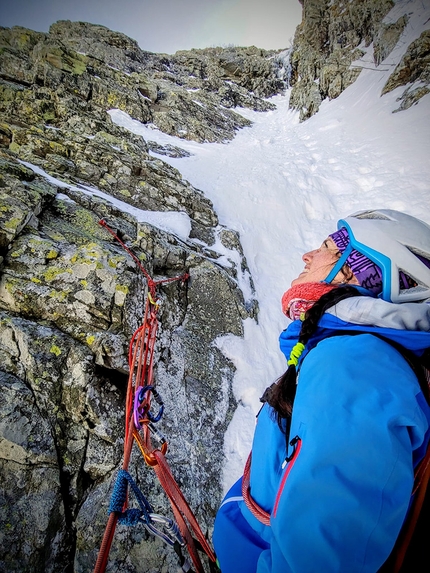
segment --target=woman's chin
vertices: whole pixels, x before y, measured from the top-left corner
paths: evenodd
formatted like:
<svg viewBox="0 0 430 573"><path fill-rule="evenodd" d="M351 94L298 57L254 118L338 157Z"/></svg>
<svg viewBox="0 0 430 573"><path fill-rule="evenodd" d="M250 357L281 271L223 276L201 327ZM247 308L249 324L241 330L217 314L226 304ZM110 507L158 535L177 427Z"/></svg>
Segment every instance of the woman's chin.
<svg viewBox="0 0 430 573"><path fill-rule="evenodd" d="M302 284L310 282L308 277L308 273L306 272L301 272L298 277L294 279L291 283L291 286L295 286L299 284Z"/></svg>

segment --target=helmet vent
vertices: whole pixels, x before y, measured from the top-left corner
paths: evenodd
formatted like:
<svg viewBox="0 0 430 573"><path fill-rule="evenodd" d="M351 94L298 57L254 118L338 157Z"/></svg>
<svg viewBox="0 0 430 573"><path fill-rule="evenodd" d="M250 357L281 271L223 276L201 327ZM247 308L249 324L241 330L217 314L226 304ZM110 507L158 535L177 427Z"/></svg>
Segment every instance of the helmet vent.
<svg viewBox="0 0 430 573"><path fill-rule="evenodd" d="M428 288L425 286L421 285L417 285L417 286L409 288L410 289L400 289L400 292L403 293L409 293L407 294L414 293L418 295L420 293L424 293L428 291ZM418 300L420 297L418 296Z"/></svg>
<svg viewBox="0 0 430 573"><path fill-rule="evenodd" d="M355 218L360 219L365 219L384 220L393 220L379 212L375 211L366 211L355 215Z"/></svg>
<svg viewBox="0 0 430 573"><path fill-rule="evenodd" d="M412 247L405 245L406 248L413 254L419 258L429 269L430 267L429 252Z"/></svg>
<svg viewBox="0 0 430 573"><path fill-rule="evenodd" d="M408 274L402 269L399 268L399 286L400 290L407 290L418 286L418 282L412 277Z"/></svg>

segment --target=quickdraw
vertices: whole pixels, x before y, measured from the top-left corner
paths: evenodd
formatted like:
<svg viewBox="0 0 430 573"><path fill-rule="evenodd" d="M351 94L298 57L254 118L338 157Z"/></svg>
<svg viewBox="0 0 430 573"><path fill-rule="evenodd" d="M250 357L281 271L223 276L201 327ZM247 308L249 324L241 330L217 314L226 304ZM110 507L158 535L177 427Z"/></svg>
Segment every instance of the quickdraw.
<svg viewBox="0 0 430 573"><path fill-rule="evenodd" d="M140 261L107 224L104 220L99 222L122 246L134 260L147 280L148 291L143 323L132 336L129 347L129 378L126 398L124 455L122 468L119 472L112 497L108 521L93 573L104 573L106 568L116 526L118 521L128 524L143 523L145 527L175 549L179 558L179 563L183 571L190 571L190 566L181 553L181 547L186 547L197 572L204 573L204 569L197 549L203 550L208 557L211 571L216 571L216 557L200 528L194 515L173 476L165 458L168 446L166 439L158 431L155 425L162 417L164 412L164 404L153 383L154 351L158 324L157 313L159 306L156 291L158 285L176 281L185 282L190 276L186 273L180 276L154 281L143 266ZM134 440L140 450L147 465L153 468L170 501L175 521L153 513L149 504L132 480L128 470ZM141 510L127 510L128 501L126 492L129 485L133 488ZM151 409L151 398L158 405L158 410L155 414ZM159 447L153 447L152 437L159 443ZM153 524L160 523L165 532Z"/></svg>

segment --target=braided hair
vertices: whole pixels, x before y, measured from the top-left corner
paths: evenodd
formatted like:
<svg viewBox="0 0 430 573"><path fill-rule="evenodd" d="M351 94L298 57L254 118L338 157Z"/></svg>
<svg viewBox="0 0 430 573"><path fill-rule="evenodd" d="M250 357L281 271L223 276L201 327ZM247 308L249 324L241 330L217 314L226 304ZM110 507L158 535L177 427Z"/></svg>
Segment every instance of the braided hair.
<svg viewBox="0 0 430 573"><path fill-rule="evenodd" d="M316 330L320 319L327 309L344 299L362 295L355 287L346 285L332 290L321 297L306 313L300 331L298 342L293 349L286 372L271 386L266 390L261 400L266 401L273 409L276 420L281 430L286 433L288 440L289 428L292 414L292 410L296 392L297 382L297 374L296 367L298 363L298 358L308 342Z"/></svg>

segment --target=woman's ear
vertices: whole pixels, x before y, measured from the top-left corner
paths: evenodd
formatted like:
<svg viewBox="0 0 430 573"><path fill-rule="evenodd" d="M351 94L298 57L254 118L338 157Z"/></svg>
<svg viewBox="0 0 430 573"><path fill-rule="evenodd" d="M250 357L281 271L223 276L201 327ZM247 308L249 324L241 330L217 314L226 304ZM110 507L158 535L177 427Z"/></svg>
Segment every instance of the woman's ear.
<svg viewBox="0 0 430 573"><path fill-rule="evenodd" d="M345 284L361 286L357 278L354 274L349 266L350 265L344 264L340 271L343 275L344 279L341 284Z"/></svg>
<svg viewBox="0 0 430 573"><path fill-rule="evenodd" d="M345 264L342 269L342 273L344 274L345 278L345 282L351 285L355 285L359 286L360 284L357 278L354 274L350 267L346 264Z"/></svg>

